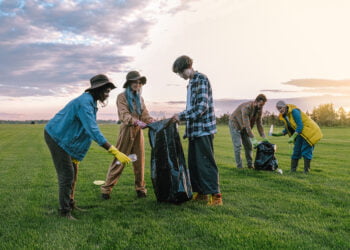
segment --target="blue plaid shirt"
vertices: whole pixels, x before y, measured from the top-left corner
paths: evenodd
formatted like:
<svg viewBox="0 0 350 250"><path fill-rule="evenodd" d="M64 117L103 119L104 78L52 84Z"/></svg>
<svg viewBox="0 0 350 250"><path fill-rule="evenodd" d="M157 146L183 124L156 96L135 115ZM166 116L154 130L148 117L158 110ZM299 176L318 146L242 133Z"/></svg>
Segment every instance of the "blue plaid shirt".
<svg viewBox="0 0 350 250"><path fill-rule="evenodd" d="M216 119L214 111L213 99L212 95L212 91L209 80L203 73L195 72L194 76L189 82L189 93L187 103L189 103L190 107L179 114L179 119L186 122L186 128L184 138L190 138L197 137L208 134L214 134L217 132L216 125Z"/></svg>

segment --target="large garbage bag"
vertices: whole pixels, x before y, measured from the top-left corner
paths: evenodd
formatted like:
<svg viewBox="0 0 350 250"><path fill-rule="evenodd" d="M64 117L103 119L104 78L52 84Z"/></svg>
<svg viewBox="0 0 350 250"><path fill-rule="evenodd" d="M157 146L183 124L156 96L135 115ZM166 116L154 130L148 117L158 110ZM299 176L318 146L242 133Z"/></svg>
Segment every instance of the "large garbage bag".
<svg viewBox="0 0 350 250"><path fill-rule="evenodd" d="M152 150L151 151L151 178L157 200L163 202L181 203L190 200L192 197L192 192L189 174L189 172L186 166L185 158L176 123L170 122L170 119L165 119L148 125L149 129L149 139Z"/></svg>
<svg viewBox="0 0 350 250"><path fill-rule="evenodd" d="M268 170L273 171L277 169L278 167L278 162L274 155L276 150L276 145L268 142L262 142L258 144L256 156L254 164L256 170Z"/></svg>

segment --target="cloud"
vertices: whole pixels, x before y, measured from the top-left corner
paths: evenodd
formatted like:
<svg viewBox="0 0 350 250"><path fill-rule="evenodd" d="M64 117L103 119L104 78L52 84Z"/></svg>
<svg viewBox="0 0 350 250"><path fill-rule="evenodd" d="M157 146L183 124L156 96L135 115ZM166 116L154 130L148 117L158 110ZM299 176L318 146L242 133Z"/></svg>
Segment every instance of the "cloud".
<svg viewBox="0 0 350 250"><path fill-rule="evenodd" d="M79 87L86 86L89 79L95 74L111 72L125 72L133 58L122 53L126 46L139 46L143 48L150 44L147 38L150 28L157 23L158 14L162 12L170 13L179 11L188 7L190 1L179 1L175 4L160 0L156 1L146 0L142 1L130 0L81 1L77 0L55 1L27 0L18 1L2 0L0 4L0 52L1 96L45 96L66 95ZM155 5L159 8L149 8Z"/></svg>
<svg viewBox="0 0 350 250"><path fill-rule="evenodd" d="M294 79L296 80L291 80L287 82L282 83L282 84L295 86L300 87L314 88L325 87L329 88L332 87L350 87L350 81L349 79L345 80L338 80L318 79Z"/></svg>
<svg viewBox="0 0 350 250"><path fill-rule="evenodd" d="M259 91L261 92L265 92L280 93L284 93L289 92L291 93L296 92L300 92L298 91L293 91L278 89L263 89Z"/></svg>
<svg viewBox="0 0 350 250"><path fill-rule="evenodd" d="M169 83L171 84L166 84L166 86L173 87L183 86L183 84Z"/></svg>
<svg viewBox="0 0 350 250"><path fill-rule="evenodd" d="M169 101L165 103L172 104L184 104L187 102L183 101Z"/></svg>
<svg viewBox="0 0 350 250"><path fill-rule="evenodd" d="M350 79L341 80L319 79L294 79L287 82L282 83L282 84L296 87L300 89L298 91L282 90L260 90L262 91L278 93L297 92L301 92L305 93L305 92L322 95L322 94L345 95L350 95Z"/></svg>

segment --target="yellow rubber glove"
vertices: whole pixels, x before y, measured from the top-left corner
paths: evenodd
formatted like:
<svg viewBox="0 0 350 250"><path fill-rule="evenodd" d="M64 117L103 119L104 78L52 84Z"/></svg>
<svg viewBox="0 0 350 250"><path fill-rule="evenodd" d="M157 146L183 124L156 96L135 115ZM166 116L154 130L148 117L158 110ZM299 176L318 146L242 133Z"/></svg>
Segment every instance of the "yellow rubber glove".
<svg viewBox="0 0 350 250"><path fill-rule="evenodd" d="M296 136L297 138L298 133L296 132L289 138L288 143L294 143Z"/></svg>
<svg viewBox="0 0 350 250"><path fill-rule="evenodd" d="M80 165L78 164L81 162L76 159L72 158L72 163L76 165Z"/></svg>
<svg viewBox="0 0 350 250"><path fill-rule="evenodd" d="M131 159L127 156L118 150L115 146L111 145L111 146L108 150L108 152L114 155L116 159L117 158L122 164L127 164L131 162Z"/></svg>

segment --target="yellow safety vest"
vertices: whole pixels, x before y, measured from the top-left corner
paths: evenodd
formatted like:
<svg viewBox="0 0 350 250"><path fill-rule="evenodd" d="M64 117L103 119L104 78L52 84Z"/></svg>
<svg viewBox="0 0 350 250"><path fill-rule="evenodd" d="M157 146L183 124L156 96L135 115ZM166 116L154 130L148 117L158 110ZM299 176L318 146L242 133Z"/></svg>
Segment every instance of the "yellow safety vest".
<svg viewBox="0 0 350 250"><path fill-rule="evenodd" d="M314 146L323 136L323 135L319 126L310 118L296 106L291 104L287 104L288 108L288 113L285 115L288 117L291 127L295 130L297 126L297 125L292 115L292 110L297 109L301 112L301 116L303 125L303 127L302 131L300 135L312 146ZM283 121L285 125L287 131L290 136L292 135L288 129L287 121L284 119L282 114L279 114L279 119Z"/></svg>

